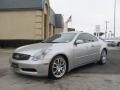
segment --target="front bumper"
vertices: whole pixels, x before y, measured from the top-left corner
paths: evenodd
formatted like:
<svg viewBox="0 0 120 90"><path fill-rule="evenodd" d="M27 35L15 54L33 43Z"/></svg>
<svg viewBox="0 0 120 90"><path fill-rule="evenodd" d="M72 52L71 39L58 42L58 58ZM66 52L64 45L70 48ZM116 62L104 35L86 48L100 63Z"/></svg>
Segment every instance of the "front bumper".
<svg viewBox="0 0 120 90"><path fill-rule="evenodd" d="M29 60L21 61L23 60L18 60L10 59L10 63L13 71L17 73L28 75L37 76L48 76L49 65L50 64L42 61L44 60L35 61ZM13 66L14 63L16 66Z"/></svg>

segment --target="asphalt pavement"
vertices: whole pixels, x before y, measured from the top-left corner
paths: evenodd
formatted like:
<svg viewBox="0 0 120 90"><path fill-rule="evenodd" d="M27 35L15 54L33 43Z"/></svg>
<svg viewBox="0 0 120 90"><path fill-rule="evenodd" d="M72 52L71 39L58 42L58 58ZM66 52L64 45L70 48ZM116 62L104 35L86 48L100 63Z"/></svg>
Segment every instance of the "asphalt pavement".
<svg viewBox="0 0 120 90"><path fill-rule="evenodd" d="M24 75L22 75L16 74L11 71L8 58L12 56L11 55L13 51L13 49L0 49L0 90L120 90L120 48L116 47L111 47L110 49L109 47L108 57L108 61L106 65L91 64L81 67L75 69L65 75L62 79L56 80L51 80L46 77L35 77Z"/></svg>

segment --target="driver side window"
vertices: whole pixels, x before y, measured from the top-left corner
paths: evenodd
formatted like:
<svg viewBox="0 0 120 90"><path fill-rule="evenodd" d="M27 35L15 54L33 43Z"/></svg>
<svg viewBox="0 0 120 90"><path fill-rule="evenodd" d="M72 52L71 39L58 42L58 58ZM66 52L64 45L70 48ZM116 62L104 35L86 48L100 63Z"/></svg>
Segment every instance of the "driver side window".
<svg viewBox="0 0 120 90"><path fill-rule="evenodd" d="M83 33L79 35L77 39L78 40L83 40L84 44L85 43L95 42L98 41L97 38L91 35L86 33Z"/></svg>
<svg viewBox="0 0 120 90"><path fill-rule="evenodd" d="M83 33L79 35L76 40L83 40L84 43L88 43L89 41L89 39L86 34Z"/></svg>

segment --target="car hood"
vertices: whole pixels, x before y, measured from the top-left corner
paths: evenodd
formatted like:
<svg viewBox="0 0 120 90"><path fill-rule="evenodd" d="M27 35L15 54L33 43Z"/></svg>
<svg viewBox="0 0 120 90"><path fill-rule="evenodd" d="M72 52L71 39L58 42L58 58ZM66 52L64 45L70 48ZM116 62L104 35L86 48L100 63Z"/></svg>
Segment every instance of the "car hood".
<svg viewBox="0 0 120 90"><path fill-rule="evenodd" d="M41 50L45 50L53 46L53 43L36 43L38 44L33 44L20 47L19 48L15 50L15 54L16 53L28 54L32 56L37 53L41 51Z"/></svg>

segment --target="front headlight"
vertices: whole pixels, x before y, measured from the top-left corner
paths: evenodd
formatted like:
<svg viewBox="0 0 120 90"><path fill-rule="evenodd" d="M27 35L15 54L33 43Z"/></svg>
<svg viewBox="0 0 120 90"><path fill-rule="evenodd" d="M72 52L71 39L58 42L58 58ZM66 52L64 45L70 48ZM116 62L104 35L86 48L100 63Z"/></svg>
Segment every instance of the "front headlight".
<svg viewBox="0 0 120 90"><path fill-rule="evenodd" d="M48 50L43 50L37 53L33 58L34 61L36 61L44 59L44 57L52 50L50 49L46 49Z"/></svg>

